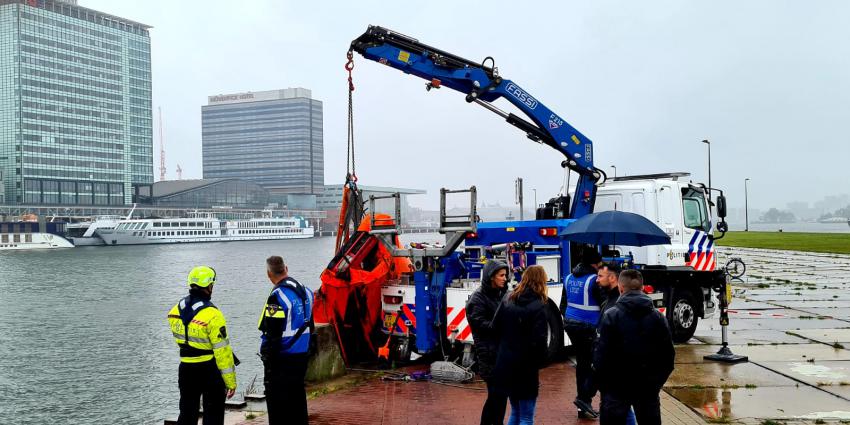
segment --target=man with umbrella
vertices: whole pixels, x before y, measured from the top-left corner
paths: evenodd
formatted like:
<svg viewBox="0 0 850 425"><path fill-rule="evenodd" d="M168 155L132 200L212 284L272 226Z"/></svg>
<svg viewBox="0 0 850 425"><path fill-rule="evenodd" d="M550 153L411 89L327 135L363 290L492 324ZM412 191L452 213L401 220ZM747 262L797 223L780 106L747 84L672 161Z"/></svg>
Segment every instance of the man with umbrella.
<svg viewBox="0 0 850 425"><path fill-rule="evenodd" d="M597 325L600 319L601 302L596 273L600 265L601 257L595 249L585 248L581 262L565 280L565 288L567 300L567 309L565 313L565 327L570 340L576 351L576 371L577 397L574 403L577 407L579 417L588 418L598 417L598 413L592 409L591 401L598 388L593 376L591 364L594 345L597 335ZM587 215L570 224L561 234L564 239L597 246L608 245L640 246L670 243L670 238L653 223L640 215L619 211L607 211Z"/></svg>

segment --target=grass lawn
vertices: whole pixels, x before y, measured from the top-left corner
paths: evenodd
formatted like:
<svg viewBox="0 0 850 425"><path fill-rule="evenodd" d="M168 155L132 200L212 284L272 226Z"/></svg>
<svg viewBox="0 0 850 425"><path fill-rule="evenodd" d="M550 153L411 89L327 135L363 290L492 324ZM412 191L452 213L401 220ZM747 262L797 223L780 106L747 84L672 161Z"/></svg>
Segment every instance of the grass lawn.
<svg viewBox="0 0 850 425"><path fill-rule="evenodd" d="M725 237L715 242L720 246L760 248L830 253L850 254L850 233L806 233L784 232L746 232L736 231L727 233Z"/></svg>

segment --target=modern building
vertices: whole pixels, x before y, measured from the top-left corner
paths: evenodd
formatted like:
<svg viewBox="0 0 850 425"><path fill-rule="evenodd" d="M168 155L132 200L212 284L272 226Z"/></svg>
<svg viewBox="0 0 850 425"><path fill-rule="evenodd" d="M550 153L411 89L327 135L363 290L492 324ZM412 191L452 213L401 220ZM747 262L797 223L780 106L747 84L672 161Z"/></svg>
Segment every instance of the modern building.
<svg viewBox="0 0 850 425"><path fill-rule="evenodd" d="M0 168L4 173L6 202L19 205L121 205L130 203L134 188L153 183L150 49L149 26L63 1L53 0L0 0Z"/></svg>
<svg viewBox="0 0 850 425"><path fill-rule="evenodd" d="M202 109L203 179L235 178L253 181L261 185L274 195L288 194L321 195L324 188L322 102L312 98L311 91L303 88L288 89L209 96L207 104Z"/></svg>
<svg viewBox="0 0 850 425"><path fill-rule="evenodd" d="M196 180L177 180L156 182L149 188L142 188L137 199L140 203L166 207L203 208L237 208L260 209L268 207L269 203L269 192L255 183L237 179L198 179Z"/></svg>

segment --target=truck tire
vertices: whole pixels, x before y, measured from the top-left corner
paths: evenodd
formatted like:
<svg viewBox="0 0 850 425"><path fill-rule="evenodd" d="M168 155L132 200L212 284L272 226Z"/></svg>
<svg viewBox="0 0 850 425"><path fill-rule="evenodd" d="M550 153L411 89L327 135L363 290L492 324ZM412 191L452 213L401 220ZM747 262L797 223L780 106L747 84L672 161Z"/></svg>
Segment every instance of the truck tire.
<svg viewBox="0 0 850 425"><path fill-rule="evenodd" d="M560 359L560 356L563 351L564 341L564 335L563 320L558 306L550 298L546 307L546 314L548 331L547 344L547 352L546 363L550 364Z"/></svg>
<svg viewBox="0 0 850 425"><path fill-rule="evenodd" d="M668 311L668 319L673 341L677 343L684 343L691 339L695 332L698 322L698 312L695 298L690 291L674 291L672 299Z"/></svg>

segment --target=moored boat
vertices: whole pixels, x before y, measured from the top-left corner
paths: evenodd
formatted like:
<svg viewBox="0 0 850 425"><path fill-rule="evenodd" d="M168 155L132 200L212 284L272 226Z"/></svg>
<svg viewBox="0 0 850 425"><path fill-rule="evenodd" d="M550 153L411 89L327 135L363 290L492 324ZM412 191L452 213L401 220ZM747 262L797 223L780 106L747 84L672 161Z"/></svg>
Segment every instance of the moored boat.
<svg viewBox="0 0 850 425"><path fill-rule="evenodd" d="M96 232L107 245L123 245L208 242L262 240L300 239L314 237L314 228L302 217L276 218L269 217L238 220L224 220L213 217L197 217L195 218L158 218L121 220L115 228L101 228Z"/></svg>
<svg viewBox="0 0 850 425"><path fill-rule="evenodd" d="M18 222L0 222L0 251L13 250L47 249L64 248L71 248L75 245L63 237L65 222L48 222L20 221Z"/></svg>

